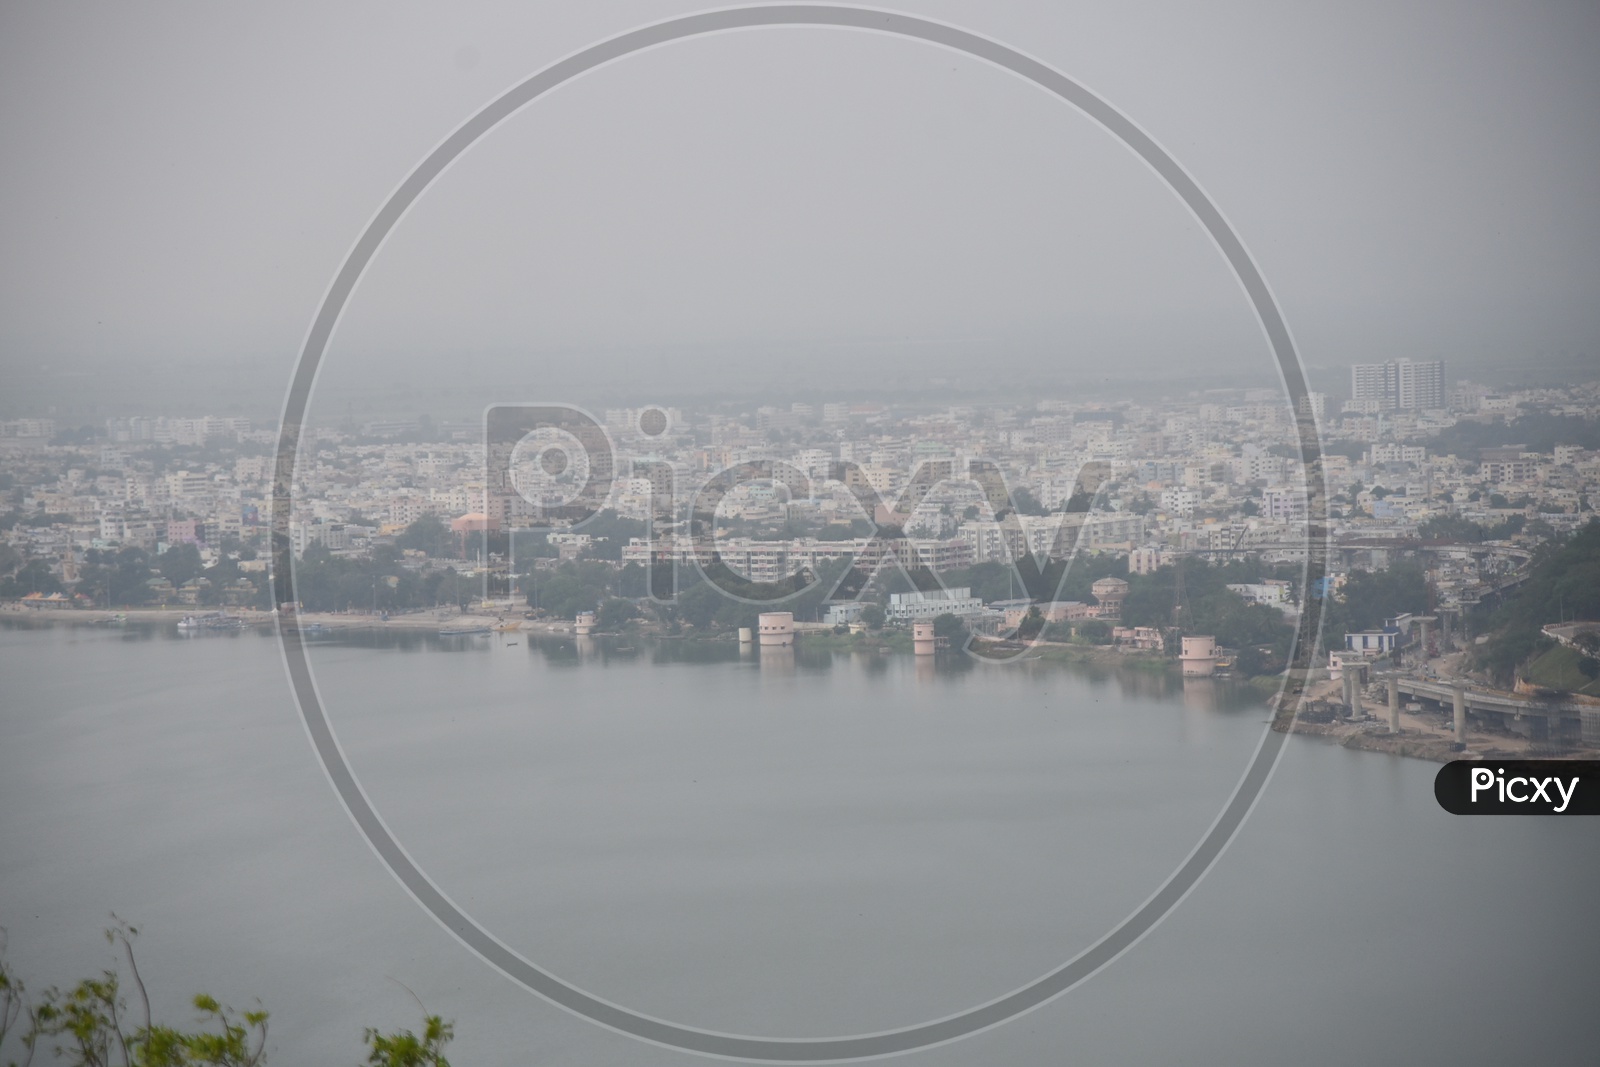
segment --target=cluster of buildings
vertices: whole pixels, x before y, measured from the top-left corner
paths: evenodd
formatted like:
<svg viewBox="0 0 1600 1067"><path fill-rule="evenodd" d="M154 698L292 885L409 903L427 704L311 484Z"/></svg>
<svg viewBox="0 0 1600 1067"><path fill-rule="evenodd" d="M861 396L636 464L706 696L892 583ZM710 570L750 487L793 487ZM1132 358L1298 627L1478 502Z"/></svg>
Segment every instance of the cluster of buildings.
<svg viewBox="0 0 1600 1067"><path fill-rule="evenodd" d="M599 555L625 564L704 551L685 534L696 503L721 476L710 528L721 560L752 581L771 581L850 556L870 566L892 551L902 562L945 573L984 563L1087 552L1124 556L1130 574L1147 574L1183 555L1223 559L1251 553L1272 564L1306 558L1307 486L1325 491L1331 520L1329 593L1336 594L1341 570L1381 569L1404 555L1423 558L1442 604L1464 609L1514 578L1538 540L1583 523L1600 497L1600 454L1580 442L1440 451L1432 439L1461 422L1494 424L1531 412L1597 417L1600 399L1597 383L1506 392L1446 379L1442 363L1400 360L1351 368L1351 397L1338 407L1318 393L1294 410L1271 389L1213 390L1156 402L1093 402L1045 399L1007 406L845 403L606 410L600 418L615 454L601 505L643 525L600 553L592 529L555 530L547 540L566 558ZM4 537L22 560L41 560L69 586L74 560L88 549L132 545L157 552L193 543L207 560L265 542L276 433L237 417L115 417L88 438L63 442L52 419L22 418L0 423L0 464L6 475ZM294 488L292 547L361 555L428 515L461 532L517 529L581 496L586 456L548 463L535 451L502 470L490 471L478 427L398 420L307 435ZM1316 419L1325 448L1319 469L1305 470L1296 447L1298 420ZM1474 523L1505 535L1482 539L1426 536L1439 519ZM1257 603L1286 604L1299 598L1286 590L1251 587L1237 592ZM468 565L490 566L465 538L458 541ZM729 471L762 471L766 476L728 479Z"/></svg>
<svg viewBox="0 0 1600 1067"><path fill-rule="evenodd" d="M1098 579L1090 588L1095 602L1059 601L1036 603L1025 597L986 602L973 595L969 587L939 588L889 594L884 610L886 623L906 625L930 621L947 614L960 618L970 632L985 635L1015 633L1030 613L1037 613L1042 623L1071 623L1094 620L1118 623L1130 583L1110 576ZM826 625L858 625L866 605L862 601L849 601L830 605L823 620ZM1137 646L1135 630L1113 629L1113 634L1131 645ZM1152 630L1158 641L1149 647L1160 647L1160 633Z"/></svg>

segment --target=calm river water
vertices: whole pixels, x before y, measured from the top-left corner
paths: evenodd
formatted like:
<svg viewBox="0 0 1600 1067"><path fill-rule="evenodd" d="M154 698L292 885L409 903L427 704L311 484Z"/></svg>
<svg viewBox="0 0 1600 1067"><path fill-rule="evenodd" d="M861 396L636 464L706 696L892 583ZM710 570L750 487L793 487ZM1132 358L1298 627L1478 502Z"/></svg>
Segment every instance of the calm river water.
<svg viewBox="0 0 1600 1067"><path fill-rule="evenodd" d="M778 1036L823 1036L886 1029L949 1014L1006 992L1059 965L1120 921L1166 878L1210 825L1260 740L1267 712L1255 694L1135 672L1096 674L1042 663L998 668L824 652L763 661L722 646L390 635L325 641L313 649L318 685L344 748L373 803L413 858L463 909L521 954L595 994L651 1015L717 1030ZM455 1064L681 1064L698 1060L602 1030L522 991L462 948L407 896L356 832L317 763L289 693L275 637L252 633L181 638L174 630L0 626L0 916L13 966L37 987L94 973L109 961L98 932L112 910L141 927L141 967L164 1014L178 1019L196 990L272 1012L271 1063L360 1063L362 1027L416 1026L416 999L457 1022ZM1600 981L1600 819L1451 818L1432 800L1433 765L1293 740L1252 818L1210 875L1155 932L1106 970L1044 1008L980 1036L906 1057L917 1064L1267 1064L1596 1062Z"/></svg>

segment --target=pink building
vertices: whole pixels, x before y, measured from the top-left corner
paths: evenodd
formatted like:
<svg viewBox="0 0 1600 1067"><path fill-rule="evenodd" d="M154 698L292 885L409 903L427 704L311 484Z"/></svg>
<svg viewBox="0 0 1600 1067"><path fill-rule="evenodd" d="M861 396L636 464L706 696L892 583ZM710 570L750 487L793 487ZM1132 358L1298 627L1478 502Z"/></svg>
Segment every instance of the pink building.
<svg viewBox="0 0 1600 1067"><path fill-rule="evenodd" d="M1078 621L1097 617L1093 606L1078 601L1064 601L1025 605L1017 605L1006 609L1005 618L1005 629L1012 630L1018 627L1031 609L1036 607L1047 623Z"/></svg>
<svg viewBox="0 0 1600 1067"><path fill-rule="evenodd" d="M205 530L203 522L193 518L181 520L167 520L165 526L165 542L171 545L180 544L200 544L205 542Z"/></svg>

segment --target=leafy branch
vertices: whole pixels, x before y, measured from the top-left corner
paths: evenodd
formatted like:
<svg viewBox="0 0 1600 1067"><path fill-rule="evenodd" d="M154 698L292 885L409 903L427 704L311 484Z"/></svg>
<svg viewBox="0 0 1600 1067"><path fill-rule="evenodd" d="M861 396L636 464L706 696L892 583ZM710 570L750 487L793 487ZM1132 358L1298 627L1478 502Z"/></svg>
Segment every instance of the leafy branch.
<svg viewBox="0 0 1600 1067"><path fill-rule="evenodd" d="M71 1067L264 1067L269 1013L261 1009L239 1013L204 992L191 999L198 1016L198 1028L189 1031L154 1022L148 993L132 947L139 930L113 915L115 925L103 931L108 943L122 951L138 1000L140 1018L131 1018L119 971L110 968L65 990L52 986L42 993L36 1006L29 1001L25 984L11 972L4 958L4 930L0 927L0 1055L4 1052L8 1035L16 1034L27 1054L20 1065L14 1060L2 1060L6 1067L28 1067L41 1041ZM422 1037L405 1030L386 1034L370 1028L363 1033L370 1050L367 1062L375 1067L450 1067L442 1052L453 1036L453 1024L425 1011Z"/></svg>

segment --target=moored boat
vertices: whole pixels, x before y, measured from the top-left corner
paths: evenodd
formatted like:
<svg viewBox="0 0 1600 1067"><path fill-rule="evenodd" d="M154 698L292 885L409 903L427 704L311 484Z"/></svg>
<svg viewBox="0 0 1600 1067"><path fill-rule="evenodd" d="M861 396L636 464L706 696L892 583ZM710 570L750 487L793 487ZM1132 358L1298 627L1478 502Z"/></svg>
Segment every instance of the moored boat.
<svg viewBox="0 0 1600 1067"><path fill-rule="evenodd" d="M181 631L190 633L203 630L224 631L238 630L243 628L244 620L240 617L229 615L224 612L213 612L198 616L187 615L177 623L177 628Z"/></svg>

